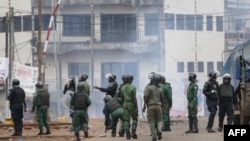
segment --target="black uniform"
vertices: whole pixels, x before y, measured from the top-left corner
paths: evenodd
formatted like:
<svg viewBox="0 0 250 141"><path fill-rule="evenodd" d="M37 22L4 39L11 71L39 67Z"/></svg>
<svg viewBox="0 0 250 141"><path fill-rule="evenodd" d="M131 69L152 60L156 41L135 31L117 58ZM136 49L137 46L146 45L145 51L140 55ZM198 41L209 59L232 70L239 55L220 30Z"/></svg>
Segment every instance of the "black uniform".
<svg viewBox="0 0 250 141"><path fill-rule="evenodd" d="M208 120L207 128L208 132L215 132L212 129L214 121L215 116L217 112L218 98L218 90L219 86L218 82L214 79L211 79L206 82L205 83L203 90L203 93L206 97L206 102L208 110L210 113Z"/></svg>
<svg viewBox="0 0 250 141"><path fill-rule="evenodd" d="M219 119L219 126L218 130L221 131L223 127L223 123L225 115L226 113L227 115L227 123L228 125L232 125L233 123L234 114L234 110L233 105L236 105L237 103L237 98L236 94L234 90L234 88L231 84L227 84L223 83L219 86Z"/></svg>
<svg viewBox="0 0 250 141"><path fill-rule="evenodd" d="M23 121L22 122L23 116L23 112L25 108L26 110L25 96L25 92L22 88L18 86L14 86L14 88L12 89L10 89L10 93L8 97L8 99L10 102L10 106L11 116L13 120L14 124L14 128L15 132L13 135L14 136L20 136L22 135Z"/></svg>

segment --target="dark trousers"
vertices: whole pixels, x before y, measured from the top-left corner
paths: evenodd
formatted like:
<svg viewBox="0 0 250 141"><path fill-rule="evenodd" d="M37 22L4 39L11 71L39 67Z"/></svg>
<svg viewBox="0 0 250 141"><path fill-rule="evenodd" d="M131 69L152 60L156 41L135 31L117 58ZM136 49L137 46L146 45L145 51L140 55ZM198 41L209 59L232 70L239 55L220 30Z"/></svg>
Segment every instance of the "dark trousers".
<svg viewBox="0 0 250 141"><path fill-rule="evenodd" d="M208 120L207 128L211 128L210 129L213 127L214 121L215 116L217 112L217 108L218 100L216 99L207 99L206 102L207 102L207 106L208 110L210 113Z"/></svg>
<svg viewBox="0 0 250 141"><path fill-rule="evenodd" d="M14 129L16 134L22 134L23 122L22 120L23 116L23 109L22 107L20 108L11 108L11 116L13 120L14 124Z"/></svg>
<svg viewBox="0 0 250 141"><path fill-rule="evenodd" d="M232 125L233 123L234 114L233 103L228 103L224 104L220 104L219 107L219 128L223 128L223 124L225 115L227 114L227 123L228 125Z"/></svg>

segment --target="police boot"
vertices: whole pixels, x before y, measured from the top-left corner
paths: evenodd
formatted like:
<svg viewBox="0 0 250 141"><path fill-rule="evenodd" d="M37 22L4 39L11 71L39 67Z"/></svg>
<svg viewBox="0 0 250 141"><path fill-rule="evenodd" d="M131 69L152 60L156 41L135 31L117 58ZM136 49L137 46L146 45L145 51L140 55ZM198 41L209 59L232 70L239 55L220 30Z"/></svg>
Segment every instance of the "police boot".
<svg viewBox="0 0 250 141"><path fill-rule="evenodd" d="M119 137L124 137L125 132L122 128L118 133L119 133Z"/></svg>
<svg viewBox="0 0 250 141"><path fill-rule="evenodd" d="M213 127L214 119L215 115L214 114L210 114L209 116L207 128L206 127L207 131L207 132L212 133L216 132L211 128Z"/></svg>
<svg viewBox="0 0 250 141"><path fill-rule="evenodd" d="M137 130L137 123L133 123L132 126L132 132L131 137L135 139L137 139L136 128Z"/></svg>
<svg viewBox="0 0 250 141"><path fill-rule="evenodd" d="M188 130L184 133L192 133L193 129L193 120L190 119L189 122L189 130Z"/></svg>
<svg viewBox="0 0 250 141"><path fill-rule="evenodd" d="M198 133L198 120L196 119L194 119L193 122L194 129L193 129L192 133Z"/></svg>
<svg viewBox="0 0 250 141"><path fill-rule="evenodd" d="M130 131L126 131L126 139L129 140L130 140Z"/></svg>
<svg viewBox="0 0 250 141"><path fill-rule="evenodd" d="M159 132L157 133L158 139L159 140L163 139L162 138L162 132Z"/></svg>
<svg viewBox="0 0 250 141"><path fill-rule="evenodd" d="M44 135L43 130L43 128L39 128L39 133L36 135Z"/></svg>
<svg viewBox="0 0 250 141"><path fill-rule="evenodd" d="M76 141L80 141L80 138L79 133L75 133L76 139Z"/></svg>
<svg viewBox="0 0 250 141"><path fill-rule="evenodd" d="M224 118L220 116L219 117L219 124L218 131L221 132L222 131Z"/></svg>
<svg viewBox="0 0 250 141"><path fill-rule="evenodd" d="M49 134L51 134L50 128L46 128L47 131L44 133L48 135Z"/></svg>

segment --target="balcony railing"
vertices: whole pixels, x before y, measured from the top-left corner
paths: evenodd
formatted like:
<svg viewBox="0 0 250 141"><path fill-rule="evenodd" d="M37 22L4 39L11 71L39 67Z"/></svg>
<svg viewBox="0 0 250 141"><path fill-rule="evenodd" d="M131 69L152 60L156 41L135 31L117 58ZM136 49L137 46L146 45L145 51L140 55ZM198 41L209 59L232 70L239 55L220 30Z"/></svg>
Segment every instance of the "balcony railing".
<svg viewBox="0 0 250 141"><path fill-rule="evenodd" d="M96 5L103 4L109 4L126 5L135 5L135 0L64 0L63 2L62 0L62 5L66 6L69 5L83 5L98 4ZM45 7L53 6L52 5L53 2L54 6L57 2L57 0L43 0L42 2L42 6ZM36 7L38 7L38 0L34 0L33 2L33 6Z"/></svg>

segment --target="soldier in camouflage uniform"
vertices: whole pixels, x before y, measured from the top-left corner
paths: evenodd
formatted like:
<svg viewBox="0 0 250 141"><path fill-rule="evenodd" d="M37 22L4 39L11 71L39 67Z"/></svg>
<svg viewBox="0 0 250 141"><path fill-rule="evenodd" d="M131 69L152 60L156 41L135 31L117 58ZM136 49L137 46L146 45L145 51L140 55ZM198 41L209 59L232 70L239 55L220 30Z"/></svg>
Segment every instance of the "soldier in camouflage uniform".
<svg viewBox="0 0 250 141"><path fill-rule="evenodd" d="M72 109L74 110L73 123L74 130L77 141L80 141L79 132L82 127L84 132L85 137L88 137L88 128L87 124L88 120L87 115L87 109L91 104L91 102L88 95L85 93L84 92L84 85L80 83L77 86L77 91L72 97L70 104Z"/></svg>
<svg viewBox="0 0 250 141"><path fill-rule="evenodd" d="M36 90L37 88L36 94L33 99L32 113L36 111L36 115L38 123L39 129L40 130L38 134L37 135L51 134L49 125L48 121L47 117L48 118L47 114L49 106L50 100L50 96L48 92L49 91L45 89L43 84L40 82L39 81L36 85ZM47 130L44 134L43 130L43 128L44 126Z"/></svg>
<svg viewBox="0 0 250 141"><path fill-rule="evenodd" d="M105 116L109 116L111 113L112 121L112 130L111 134L113 138L114 137L116 136L116 132L117 124L119 120L122 121L123 121L123 112L124 112L122 107L122 103L120 98L113 98L109 95L106 95L104 98L105 105L104 112ZM105 118L106 121L109 118ZM120 133L119 134L121 137Z"/></svg>
<svg viewBox="0 0 250 141"><path fill-rule="evenodd" d="M10 104L11 118L13 119L14 125L14 130L15 132L11 135L14 136L22 136L23 120L22 122L24 109L26 111L27 111L26 107L25 98L25 91L19 86L20 82L18 79L14 79L13 78L12 83L13 88L11 90L10 88L10 93L8 97L9 102L10 100Z"/></svg>
<svg viewBox="0 0 250 141"><path fill-rule="evenodd" d="M132 86L133 78L134 77L130 74L126 74L122 77L124 77L124 84L121 88L121 93L123 105L124 112L123 115L124 123L124 127L126 134L126 138L129 139L131 137L135 139L137 139L136 128L137 128L138 116L138 109L136 95L136 88L133 84ZM132 122L131 135L130 132L130 123L131 117L133 121Z"/></svg>
<svg viewBox="0 0 250 141"><path fill-rule="evenodd" d="M158 140L161 140L162 138L162 124L163 126L162 118L163 114L162 112L164 107L166 103L165 97L162 90L159 85L160 81L160 76L161 75L153 73L155 74L150 73L149 79L151 79L150 84L147 85L144 91L144 104L143 111L144 113L147 107L147 117L149 124L152 136L152 141L157 141L157 137L158 135Z"/></svg>
<svg viewBox="0 0 250 141"><path fill-rule="evenodd" d="M184 133L198 133L198 121L197 117L198 109L198 98L197 94L198 90L198 85L196 83L196 74L194 73L190 73L188 79L190 82L188 86L187 92L187 96L188 106L187 105L188 110L189 126L189 130L188 130Z"/></svg>
<svg viewBox="0 0 250 141"><path fill-rule="evenodd" d="M166 109L163 110L163 126L162 131L171 131L170 124L170 110L172 106L172 88L170 84L171 83L166 82L165 77L166 76L161 75L161 81L160 86L162 89L166 99L167 105L166 104Z"/></svg>

